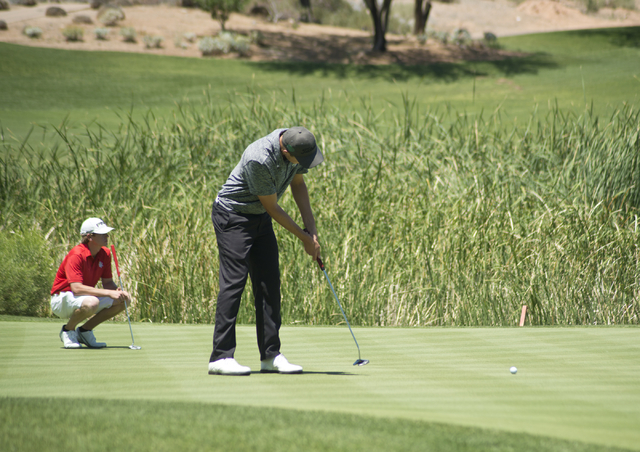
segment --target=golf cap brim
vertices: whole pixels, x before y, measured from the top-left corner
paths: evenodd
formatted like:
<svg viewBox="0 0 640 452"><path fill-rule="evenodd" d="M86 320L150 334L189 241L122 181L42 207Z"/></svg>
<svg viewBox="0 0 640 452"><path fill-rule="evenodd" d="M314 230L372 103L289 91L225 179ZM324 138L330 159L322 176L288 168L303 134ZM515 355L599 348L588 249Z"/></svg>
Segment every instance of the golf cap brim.
<svg viewBox="0 0 640 452"><path fill-rule="evenodd" d="M287 150L292 157L296 158L300 165L308 169L316 166L323 162L324 156L318 147L314 136L310 131L303 127L293 127L285 131L282 136L283 142Z"/></svg>
<svg viewBox="0 0 640 452"><path fill-rule="evenodd" d="M94 234L105 234L115 229L114 228L107 226L101 219L97 218L89 218L82 224L80 233L81 235Z"/></svg>

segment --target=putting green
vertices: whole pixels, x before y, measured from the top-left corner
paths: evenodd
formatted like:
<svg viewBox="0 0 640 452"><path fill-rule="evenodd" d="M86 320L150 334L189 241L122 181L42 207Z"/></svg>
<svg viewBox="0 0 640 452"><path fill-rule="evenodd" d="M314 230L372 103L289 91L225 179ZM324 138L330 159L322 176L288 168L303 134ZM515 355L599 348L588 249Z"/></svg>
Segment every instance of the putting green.
<svg viewBox="0 0 640 452"><path fill-rule="evenodd" d="M0 321L0 396L123 399L193 402L349 413L368 416L439 422L513 432L520 432L640 451L640 328L432 328L424 329L358 328L354 330L364 357L372 362L365 367L353 367L358 352L346 327L286 327L282 328L283 353L293 362L305 366L303 375L252 374L248 377L209 376L206 371L211 344L212 326L133 324L136 342L143 350L129 350L130 338L127 323L107 323L96 329L96 337L109 343L107 350L64 350L57 336L61 323ZM253 326L238 327L237 361L254 369L260 368ZM519 369L515 376L508 372L511 365Z"/></svg>

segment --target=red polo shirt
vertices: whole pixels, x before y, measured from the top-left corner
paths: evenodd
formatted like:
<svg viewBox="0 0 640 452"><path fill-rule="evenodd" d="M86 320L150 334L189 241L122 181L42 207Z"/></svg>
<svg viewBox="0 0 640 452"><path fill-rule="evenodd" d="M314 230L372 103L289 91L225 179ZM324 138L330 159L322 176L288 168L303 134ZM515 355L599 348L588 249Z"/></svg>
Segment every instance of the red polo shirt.
<svg viewBox="0 0 640 452"><path fill-rule="evenodd" d="M66 256L57 271L51 293L51 295L66 291L71 291L71 282L78 282L91 287L95 287L98 281L104 278L108 279L112 278L110 251L106 247L102 247L95 257L92 257L89 247L83 244L78 244Z"/></svg>

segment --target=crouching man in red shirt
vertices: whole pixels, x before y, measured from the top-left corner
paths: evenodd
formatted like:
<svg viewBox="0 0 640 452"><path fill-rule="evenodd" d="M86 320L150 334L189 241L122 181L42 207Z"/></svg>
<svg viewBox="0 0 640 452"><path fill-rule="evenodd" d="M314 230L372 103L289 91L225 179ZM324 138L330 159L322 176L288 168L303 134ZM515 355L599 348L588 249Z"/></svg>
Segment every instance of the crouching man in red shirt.
<svg viewBox="0 0 640 452"><path fill-rule="evenodd" d="M57 317L70 319L61 329L60 336L65 348L81 348L83 344L91 348L105 348L107 343L97 342L92 329L126 309L124 304L130 301L130 294L120 290L112 279L111 256L108 247L108 234L113 228L107 226L100 218L89 218L81 226L82 242L73 248L64 259L57 272L51 292L51 310ZM102 290L95 287L100 279L102 283ZM88 318L84 324L76 329L77 325Z"/></svg>

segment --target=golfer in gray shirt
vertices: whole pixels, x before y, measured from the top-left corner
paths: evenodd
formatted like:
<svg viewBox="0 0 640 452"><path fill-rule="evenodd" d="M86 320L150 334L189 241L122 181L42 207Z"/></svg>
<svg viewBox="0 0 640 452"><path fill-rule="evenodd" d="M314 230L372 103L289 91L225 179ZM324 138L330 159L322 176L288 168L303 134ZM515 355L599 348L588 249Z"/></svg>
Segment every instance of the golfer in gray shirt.
<svg viewBox="0 0 640 452"><path fill-rule="evenodd" d="M216 234L220 261L219 284L212 352L208 368L209 374L234 375L250 375L251 369L238 363L234 358L236 345L235 324L247 277L251 277L256 313L256 330L261 362L261 372L301 373L303 367L289 363L280 352L279 330L281 325L280 307L281 302L278 246L272 226L272 219L300 239L306 252L315 260L320 254L317 231L303 174L323 161L323 156L312 133L302 126L286 129L278 129L249 145L240 160L219 192L212 209L212 219ZM289 186L301 215L303 226L299 226L277 203Z"/></svg>

